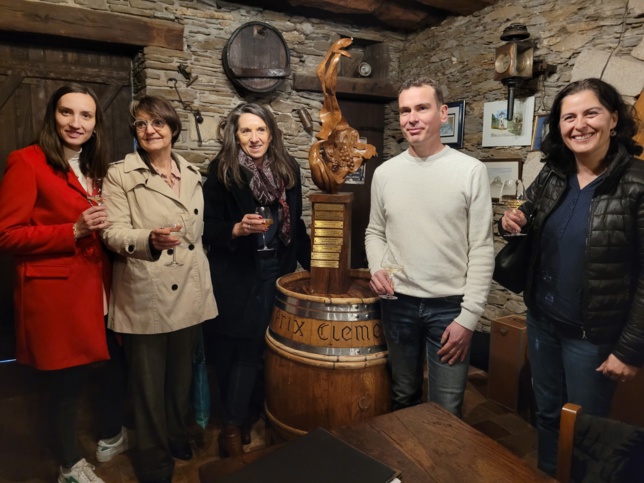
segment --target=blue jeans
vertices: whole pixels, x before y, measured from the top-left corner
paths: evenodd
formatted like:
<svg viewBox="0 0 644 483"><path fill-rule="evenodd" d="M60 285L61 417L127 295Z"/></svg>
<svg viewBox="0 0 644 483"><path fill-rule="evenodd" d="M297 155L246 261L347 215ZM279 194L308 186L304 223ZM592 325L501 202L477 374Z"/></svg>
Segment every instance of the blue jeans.
<svg viewBox="0 0 644 483"><path fill-rule="evenodd" d="M441 338L446 328L460 313L462 296L455 296L439 298L418 298L396 293L398 300L382 300L382 320L389 353L389 361L392 372L393 410L420 404L421 400L423 373L423 351L426 351L428 370L428 400L436 403L460 418L464 391L466 386L470 355L469 350L465 360L451 365L441 362L437 354L441 346Z"/></svg>
<svg viewBox="0 0 644 483"><path fill-rule="evenodd" d="M543 315L528 310L527 319L528 352L532 374L532 380L536 403L536 419L538 438L538 467L554 477L556 470L559 428L561 409L565 403L570 402L582 406L585 414L608 416L617 383L595 371L612 352L613 344L595 344L583 339L567 336L558 331L555 322Z"/></svg>

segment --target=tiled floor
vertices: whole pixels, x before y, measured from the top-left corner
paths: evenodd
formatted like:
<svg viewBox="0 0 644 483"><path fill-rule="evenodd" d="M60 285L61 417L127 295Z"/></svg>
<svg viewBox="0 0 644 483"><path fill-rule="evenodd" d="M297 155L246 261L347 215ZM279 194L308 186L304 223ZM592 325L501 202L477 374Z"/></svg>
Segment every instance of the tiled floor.
<svg viewBox="0 0 644 483"><path fill-rule="evenodd" d="M22 482L35 483L56 482L57 468L51 453L42 443L44 439L38 429L43 427L43 419L38 417L42 410L32 372L20 370L11 372L11 379L16 379L10 384L0 384L0 482L13 483ZM519 415L505 409L486 398L487 374L480 370L471 368L462 415L465 421L511 450L532 465L536 465L536 441L534 428ZM218 457L217 438L219 425L209 424L204 431L197 427L192 430L195 456L191 462L177 462L173 479L174 483L198 483L198 467L204 462ZM98 464L95 459L96 437L93 431L86 430L79 437L89 461L97 466L96 473L108 483L128 483L136 481L130 458L127 453L118 456L108 463ZM90 390L85 402L81 424L83 428L96 428L91 409L92 395ZM251 450L264 444L265 435L264 424L260 421L253 430L253 443L245 450ZM0 367L0 380L7 382L6 370Z"/></svg>

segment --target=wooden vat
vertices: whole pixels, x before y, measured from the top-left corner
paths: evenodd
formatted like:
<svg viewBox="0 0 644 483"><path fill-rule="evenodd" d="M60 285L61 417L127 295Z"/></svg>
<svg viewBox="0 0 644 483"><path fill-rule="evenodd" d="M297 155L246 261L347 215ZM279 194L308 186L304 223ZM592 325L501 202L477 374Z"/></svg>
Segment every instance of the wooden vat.
<svg viewBox="0 0 644 483"><path fill-rule="evenodd" d="M310 273L298 272L278 278L276 302L267 335L266 368L266 413L277 436L283 439L290 439L321 426L327 428L339 427L365 420L391 411L390 377L387 365L387 351L380 318L380 301L369 289L369 273L361 270L351 270L352 284L344 296L318 296L307 294Z"/></svg>
<svg viewBox="0 0 644 483"><path fill-rule="evenodd" d="M237 29L231 36L224 48L222 58L224 71L235 86L244 90L259 93L264 93L274 91L290 73L290 55L288 47L280 32L270 25L262 22L248 22Z"/></svg>

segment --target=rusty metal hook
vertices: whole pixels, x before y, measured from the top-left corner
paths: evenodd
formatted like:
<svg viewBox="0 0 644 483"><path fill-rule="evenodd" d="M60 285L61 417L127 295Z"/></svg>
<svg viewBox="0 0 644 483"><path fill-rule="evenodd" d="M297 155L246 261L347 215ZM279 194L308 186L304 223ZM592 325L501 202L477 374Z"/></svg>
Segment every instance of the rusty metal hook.
<svg viewBox="0 0 644 483"><path fill-rule="evenodd" d="M199 125L203 123L204 119L199 109L194 109L187 103L183 100L181 96L177 86L178 80L175 78L169 78L167 82L174 82L173 86L176 92L179 101L184 109L190 111L194 118L195 122L198 140L197 142L198 146L202 146L202 142L203 143Z"/></svg>

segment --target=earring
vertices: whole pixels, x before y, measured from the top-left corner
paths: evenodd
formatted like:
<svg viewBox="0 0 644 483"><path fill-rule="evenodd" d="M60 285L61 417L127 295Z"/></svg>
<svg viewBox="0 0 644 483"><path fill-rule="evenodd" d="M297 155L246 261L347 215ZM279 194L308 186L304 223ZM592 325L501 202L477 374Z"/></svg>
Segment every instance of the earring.
<svg viewBox="0 0 644 483"><path fill-rule="evenodd" d="M611 137L615 137L617 133L615 129L614 128L610 130L610 135Z"/></svg>

